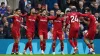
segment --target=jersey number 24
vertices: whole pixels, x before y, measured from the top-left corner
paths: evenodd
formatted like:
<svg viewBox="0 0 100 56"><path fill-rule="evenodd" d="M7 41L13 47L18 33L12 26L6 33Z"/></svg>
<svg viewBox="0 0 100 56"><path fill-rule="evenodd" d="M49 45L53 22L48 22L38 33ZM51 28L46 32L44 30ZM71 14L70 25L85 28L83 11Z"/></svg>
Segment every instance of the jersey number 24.
<svg viewBox="0 0 100 56"><path fill-rule="evenodd" d="M75 15L71 16L71 22L79 22L79 18L78 20L77 15L73 16Z"/></svg>

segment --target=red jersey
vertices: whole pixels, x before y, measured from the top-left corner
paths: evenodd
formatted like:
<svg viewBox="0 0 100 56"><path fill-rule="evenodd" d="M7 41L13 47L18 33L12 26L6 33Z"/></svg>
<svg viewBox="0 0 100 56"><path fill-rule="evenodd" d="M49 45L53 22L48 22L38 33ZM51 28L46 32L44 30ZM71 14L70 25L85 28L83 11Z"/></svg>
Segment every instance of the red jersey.
<svg viewBox="0 0 100 56"><path fill-rule="evenodd" d="M64 19L63 17L60 17L58 18L53 21L53 25L54 31L62 31L62 30Z"/></svg>
<svg viewBox="0 0 100 56"><path fill-rule="evenodd" d="M89 22L90 20L89 26L89 30L91 28L92 29L96 29L96 19L94 15L90 15L86 17L89 17Z"/></svg>
<svg viewBox="0 0 100 56"><path fill-rule="evenodd" d="M72 12L68 14L66 22L67 25L70 24L70 29L77 30L75 29L79 29L80 24L79 19L80 13L78 12Z"/></svg>
<svg viewBox="0 0 100 56"><path fill-rule="evenodd" d="M35 26L36 16L35 15L31 15L27 17L29 18L26 19L26 22L27 30L34 31L35 30Z"/></svg>
<svg viewBox="0 0 100 56"><path fill-rule="evenodd" d="M13 25L12 29L19 30L20 30L21 22L22 22L22 18L19 16L13 16Z"/></svg>
<svg viewBox="0 0 100 56"><path fill-rule="evenodd" d="M89 26L89 30L91 28L92 29L96 29L96 20L95 16L89 13L85 14L79 14L82 16L86 16L90 18L88 20L90 21Z"/></svg>
<svg viewBox="0 0 100 56"><path fill-rule="evenodd" d="M48 18L45 16L38 16L38 21L39 21L38 25L38 29L41 30L45 31L46 30L48 29Z"/></svg>

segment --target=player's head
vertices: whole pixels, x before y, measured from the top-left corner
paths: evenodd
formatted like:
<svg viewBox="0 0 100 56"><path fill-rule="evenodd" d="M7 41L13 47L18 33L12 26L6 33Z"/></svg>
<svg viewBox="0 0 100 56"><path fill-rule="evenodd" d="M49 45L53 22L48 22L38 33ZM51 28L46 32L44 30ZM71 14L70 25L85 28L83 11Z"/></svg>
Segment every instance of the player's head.
<svg viewBox="0 0 100 56"><path fill-rule="evenodd" d="M85 9L85 13L91 13L91 11L89 7L86 7Z"/></svg>
<svg viewBox="0 0 100 56"><path fill-rule="evenodd" d="M77 11L76 6L71 6L71 10L72 12L76 12Z"/></svg>
<svg viewBox="0 0 100 56"><path fill-rule="evenodd" d="M20 9L16 9L15 12L16 14L20 15L21 14L21 10Z"/></svg>
<svg viewBox="0 0 100 56"><path fill-rule="evenodd" d="M70 8L66 8L65 13L65 14L70 13L71 9Z"/></svg>
<svg viewBox="0 0 100 56"><path fill-rule="evenodd" d="M57 15L60 15L61 14L61 10L59 8L56 12Z"/></svg>
<svg viewBox="0 0 100 56"><path fill-rule="evenodd" d="M31 8L30 11L31 14L34 14L35 12L35 8Z"/></svg>
<svg viewBox="0 0 100 56"><path fill-rule="evenodd" d="M47 11L46 10L42 10L41 12L44 17L47 13Z"/></svg>

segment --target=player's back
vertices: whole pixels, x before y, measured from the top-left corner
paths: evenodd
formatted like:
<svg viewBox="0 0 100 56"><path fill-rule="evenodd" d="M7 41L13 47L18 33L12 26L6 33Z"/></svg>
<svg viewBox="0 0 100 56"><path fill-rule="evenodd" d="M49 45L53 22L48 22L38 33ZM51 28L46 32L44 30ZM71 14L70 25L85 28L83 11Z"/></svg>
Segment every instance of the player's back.
<svg viewBox="0 0 100 56"><path fill-rule="evenodd" d="M79 12L72 12L70 13L69 13L67 21L68 24L68 21L70 25L70 29L77 30L79 29L79 24L80 26L79 19Z"/></svg>

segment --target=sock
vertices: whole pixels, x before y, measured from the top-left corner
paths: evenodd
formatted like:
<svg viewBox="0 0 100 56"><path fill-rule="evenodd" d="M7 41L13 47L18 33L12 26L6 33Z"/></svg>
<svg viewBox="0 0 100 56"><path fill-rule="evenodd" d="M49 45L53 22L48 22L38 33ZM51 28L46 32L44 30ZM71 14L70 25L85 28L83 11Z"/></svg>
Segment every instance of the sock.
<svg viewBox="0 0 100 56"><path fill-rule="evenodd" d="M61 51L63 51L64 47L64 43L62 41L61 43Z"/></svg>
<svg viewBox="0 0 100 56"><path fill-rule="evenodd" d="M41 50L43 50L43 41L41 41L40 44Z"/></svg>
<svg viewBox="0 0 100 56"><path fill-rule="evenodd" d="M43 51L45 51L46 46L46 42L44 42L43 45Z"/></svg>
<svg viewBox="0 0 100 56"><path fill-rule="evenodd" d="M89 49L93 47L89 44L87 44L87 45Z"/></svg>
<svg viewBox="0 0 100 56"><path fill-rule="evenodd" d="M15 43L15 47L17 53L18 51L18 43Z"/></svg>
<svg viewBox="0 0 100 56"><path fill-rule="evenodd" d="M29 46L29 42L27 42L25 46L25 50L24 48L25 52Z"/></svg>
<svg viewBox="0 0 100 56"><path fill-rule="evenodd" d="M55 52L55 47L56 43L54 43L53 42L52 47L53 52Z"/></svg>
<svg viewBox="0 0 100 56"><path fill-rule="evenodd" d="M32 45L30 41L29 43L29 49L31 53L32 51Z"/></svg>
<svg viewBox="0 0 100 56"><path fill-rule="evenodd" d="M73 41L71 40L73 39L69 39L69 41L73 48L75 48L75 45Z"/></svg>
<svg viewBox="0 0 100 56"><path fill-rule="evenodd" d="M12 51L14 54L15 50L15 44L14 42Z"/></svg>
<svg viewBox="0 0 100 56"><path fill-rule="evenodd" d="M75 47L77 47L77 40L74 40Z"/></svg>

